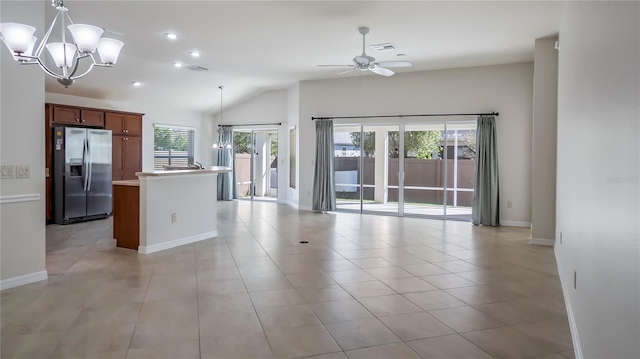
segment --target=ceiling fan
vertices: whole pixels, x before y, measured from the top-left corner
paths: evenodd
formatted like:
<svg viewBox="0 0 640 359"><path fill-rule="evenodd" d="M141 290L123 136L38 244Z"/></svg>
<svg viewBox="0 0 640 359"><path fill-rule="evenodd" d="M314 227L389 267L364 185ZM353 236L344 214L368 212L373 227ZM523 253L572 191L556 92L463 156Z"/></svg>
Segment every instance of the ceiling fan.
<svg viewBox="0 0 640 359"><path fill-rule="evenodd" d="M368 56L365 52L365 38L369 31L369 27L360 27L358 30L363 37L363 50L361 55L355 56L352 60L354 64L344 65L316 65L320 67L350 67L350 69L337 74L340 75L345 74L357 70L363 71L368 70L379 75L390 77L395 73L386 67L407 67L412 66L411 62L405 61L396 61L376 62L374 57Z"/></svg>

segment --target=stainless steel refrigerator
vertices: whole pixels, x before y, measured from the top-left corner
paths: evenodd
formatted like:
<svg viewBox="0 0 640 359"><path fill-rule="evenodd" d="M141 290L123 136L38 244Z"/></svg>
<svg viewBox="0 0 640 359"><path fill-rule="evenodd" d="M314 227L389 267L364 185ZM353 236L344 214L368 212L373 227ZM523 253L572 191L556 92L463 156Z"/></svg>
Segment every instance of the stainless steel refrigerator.
<svg viewBox="0 0 640 359"><path fill-rule="evenodd" d="M54 217L55 223L62 224L107 217L112 211L112 130L91 129L72 127L55 127L54 132L53 150L54 156L53 174L54 206Z"/></svg>

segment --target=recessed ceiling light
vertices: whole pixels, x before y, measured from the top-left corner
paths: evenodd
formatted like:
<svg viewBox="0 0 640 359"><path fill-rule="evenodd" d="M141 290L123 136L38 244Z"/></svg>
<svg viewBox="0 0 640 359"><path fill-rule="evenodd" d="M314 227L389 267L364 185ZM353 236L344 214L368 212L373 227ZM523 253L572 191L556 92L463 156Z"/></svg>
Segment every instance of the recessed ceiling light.
<svg viewBox="0 0 640 359"><path fill-rule="evenodd" d="M175 64L174 62L174 66L177 68L181 68L183 65L180 63L176 62Z"/></svg>
<svg viewBox="0 0 640 359"><path fill-rule="evenodd" d="M137 81L136 81L131 84L135 87L137 87L141 86L141 82Z"/></svg>
<svg viewBox="0 0 640 359"><path fill-rule="evenodd" d="M200 55L200 53L196 51L192 51L191 53L190 51L191 56L195 57L199 57Z"/></svg>
<svg viewBox="0 0 640 359"><path fill-rule="evenodd" d="M171 40L175 40L177 39L177 35L174 33L165 33L164 36Z"/></svg>

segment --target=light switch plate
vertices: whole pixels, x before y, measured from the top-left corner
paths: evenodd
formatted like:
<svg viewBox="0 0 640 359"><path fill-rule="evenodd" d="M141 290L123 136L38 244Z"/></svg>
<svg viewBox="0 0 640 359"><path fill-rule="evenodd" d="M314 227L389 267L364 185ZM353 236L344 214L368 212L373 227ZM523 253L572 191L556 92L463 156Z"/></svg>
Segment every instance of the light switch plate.
<svg viewBox="0 0 640 359"><path fill-rule="evenodd" d="M30 166L28 165L24 165L20 166L16 166L16 178L24 179L29 178L30 178Z"/></svg>
<svg viewBox="0 0 640 359"><path fill-rule="evenodd" d="M6 166L4 165L0 167L1 173L1 178L4 179L11 179L15 178L15 166Z"/></svg>

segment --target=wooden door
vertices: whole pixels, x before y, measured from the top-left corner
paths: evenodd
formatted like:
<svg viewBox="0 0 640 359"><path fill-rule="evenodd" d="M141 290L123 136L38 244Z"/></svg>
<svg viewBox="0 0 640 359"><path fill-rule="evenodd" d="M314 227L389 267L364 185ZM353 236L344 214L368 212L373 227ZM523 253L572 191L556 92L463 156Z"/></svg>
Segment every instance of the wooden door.
<svg viewBox="0 0 640 359"><path fill-rule="evenodd" d="M80 124L81 119L80 118L80 109L76 108L62 107L55 106L53 109L53 123L67 123Z"/></svg>
<svg viewBox="0 0 640 359"><path fill-rule="evenodd" d="M123 121L124 115L116 113L107 112L105 116L105 129L112 130L113 135L123 133Z"/></svg>
<svg viewBox="0 0 640 359"><path fill-rule="evenodd" d="M117 135L112 136L112 180L119 180L123 179L123 168L124 170L123 161L123 151L125 139L125 136Z"/></svg>
<svg viewBox="0 0 640 359"><path fill-rule="evenodd" d="M128 135L142 135L142 117L138 115L125 115L123 118L123 131Z"/></svg>
<svg viewBox="0 0 640 359"><path fill-rule="evenodd" d="M81 110L81 116L80 118L83 125L89 126L104 127L104 111L86 110Z"/></svg>
<svg viewBox="0 0 640 359"><path fill-rule="evenodd" d="M124 136L125 140L123 142L123 180L133 179L137 179L135 173L141 171L141 167L142 141L141 137L132 137Z"/></svg>

